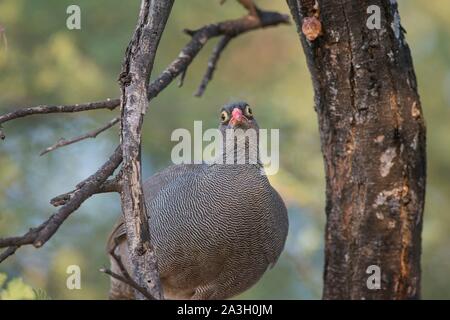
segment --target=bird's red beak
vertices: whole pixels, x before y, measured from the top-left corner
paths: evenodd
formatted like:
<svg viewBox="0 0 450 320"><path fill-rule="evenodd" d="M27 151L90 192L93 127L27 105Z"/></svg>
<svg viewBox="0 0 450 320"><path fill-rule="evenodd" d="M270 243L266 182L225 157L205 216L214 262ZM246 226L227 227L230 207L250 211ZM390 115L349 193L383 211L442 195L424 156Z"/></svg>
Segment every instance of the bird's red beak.
<svg viewBox="0 0 450 320"><path fill-rule="evenodd" d="M231 126L234 127L244 124L247 124L248 120L243 114L241 110L238 108L234 108L232 112L232 116L230 122Z"/></svg>

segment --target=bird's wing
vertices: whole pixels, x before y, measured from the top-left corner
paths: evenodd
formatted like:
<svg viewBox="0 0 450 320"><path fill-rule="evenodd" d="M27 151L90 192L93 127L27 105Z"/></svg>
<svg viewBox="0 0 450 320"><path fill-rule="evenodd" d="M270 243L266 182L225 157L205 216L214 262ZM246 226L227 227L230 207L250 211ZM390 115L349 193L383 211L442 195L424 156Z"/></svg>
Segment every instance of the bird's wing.
<svg viewBox="0 0 450 320"><path fill-rule="evenodd" d="M286 239L289 226L288 219L287 209L285 205L283 200L277 191L270 185L270 202L269 207L273 218L269 224L273 234L275 238L272 241L272 245L264 248L266 257L269 263L269 269L273 268L278 260L281 253L284 247Z"/></svg>
<svg viewBox="0 0 450 320"><path fill-rule="evenodd" d="M173 165L168 167L152 176L146 180L143 184L143 188L146 201L147 202L156 197L160 191L164 189L169 183L184 176L187 173L194 169L195 165L188 165L183 164L179 165ZM107 252L111 252L117 245L126 235L126 230L124 221L122 215L120 215L109 236L107 242Z"/></svg>

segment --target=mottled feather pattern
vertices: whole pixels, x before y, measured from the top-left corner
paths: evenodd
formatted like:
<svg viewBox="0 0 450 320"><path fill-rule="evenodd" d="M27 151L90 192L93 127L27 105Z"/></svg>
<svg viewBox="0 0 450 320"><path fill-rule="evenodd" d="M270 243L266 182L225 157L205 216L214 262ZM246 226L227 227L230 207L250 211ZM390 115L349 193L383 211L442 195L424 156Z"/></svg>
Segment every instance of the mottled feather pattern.
<svg viewBox="0 0 450 320"><path fill-rule="evenodd" d="M274 265L283 249L288 229L287 210L280 196L271 186L266 176L261 174L261 164L198 164L171 166L151 177L144 184L144 191L152 243L155 247L162 284L166 299L227 299L246 290L256 283L268 268ZM119 222L108 243L111 249L115 244L114 239L119 239L120 244L115 251L127 262L127 269L131 270L127 255L125 231ZM132 290L112 279L111 298L133 298Z"/></svg>

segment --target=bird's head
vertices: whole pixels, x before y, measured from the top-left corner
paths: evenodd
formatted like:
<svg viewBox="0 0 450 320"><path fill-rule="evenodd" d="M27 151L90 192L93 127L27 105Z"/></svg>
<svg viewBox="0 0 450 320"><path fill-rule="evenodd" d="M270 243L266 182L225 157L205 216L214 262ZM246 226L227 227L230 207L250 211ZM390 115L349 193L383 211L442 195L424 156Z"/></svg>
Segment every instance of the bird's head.
<svg viewBox="0 0 450 320"><path fill-rule="evenodd" d="M254 116L251 107L245 102L235 102L225 105L220 112L220 122L219 129L223 137L223 156L227 163L250 164L259 164L259 127Z"/></svg>
<svg viewBox="0 0 450 320"><path fill-rule="evenodd" d="M233 102L222 107L220 114L220 129L223 133L227 129L240 129L244 131L251 129L258 130L259 128L255 118L254 118L252 110L249 105L245 102Z"/></svg>

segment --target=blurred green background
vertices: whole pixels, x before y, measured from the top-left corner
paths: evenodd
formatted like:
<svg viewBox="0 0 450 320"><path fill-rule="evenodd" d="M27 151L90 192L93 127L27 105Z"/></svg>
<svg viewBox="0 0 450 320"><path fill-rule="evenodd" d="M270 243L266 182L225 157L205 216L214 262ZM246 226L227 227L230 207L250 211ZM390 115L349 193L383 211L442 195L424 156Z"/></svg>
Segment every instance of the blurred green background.
<svg viewBox="0 0 450 320"><path fill-rule="evenodd" d="M289 207L290 231L287 246L276 267L268 272L258 284L238 298L311 299L320 298L322 286L324 209L324 185L323 166L310 78L294 26L290 25L252 32L233 40L223 55L213 80L202 99L193 96L204 72L209 54L217 40L210 41L190 67L183 88L178 88L174 83L151 103L144 125L143 156L145 177L170 164L171 132L177 128L193 128L193 120L204 120L204 127L217 127L219 105L235 100L245 100L251 104L262 128L280 128L280 151L281 169L271 180ZM0 41L0 113L23 106L43 104L69 104L118 97L117 77L124 52L135 26L140 1L98 0L94 1L56 0L0 0L0 25L6 29L7 43ZM40 151L62 137L69 138L101 126L117 114L117 110L62 115L35 116L14 121L4 125L6 140L0 143L0 236L20 234L43 221L55 210L48 202L54 196L73 189L74 185L95 171L113 150L119 141L116 127L92 140L88 140L39 157ZM423 298L450 298L450 216L447 211L450 206L450 53L450 1L399 0L402 21L413 56L428 129L428 188L423 236ZM121 211L117 195L99 195L90 199L66 221L55 236L40 250L24 247L0 266L0 298L33 297L33 288L55 299L106 299L109 285L109 278L97 270L108 263L104 248L108 232ZM195 29L205 24L238 17L246 13L234 0L220 6L219 1L192 0L176 2L158 52L153 74L158 75L190 39L180 31L184 28ZM66 25L66 7L74 3L81 7L81 30L67 30ZM66 285L66 267L74 264L81 266L81 290L67 290ZM287 13L288 9L284 1L261 0L256 3L265 8Z"/></svg>

